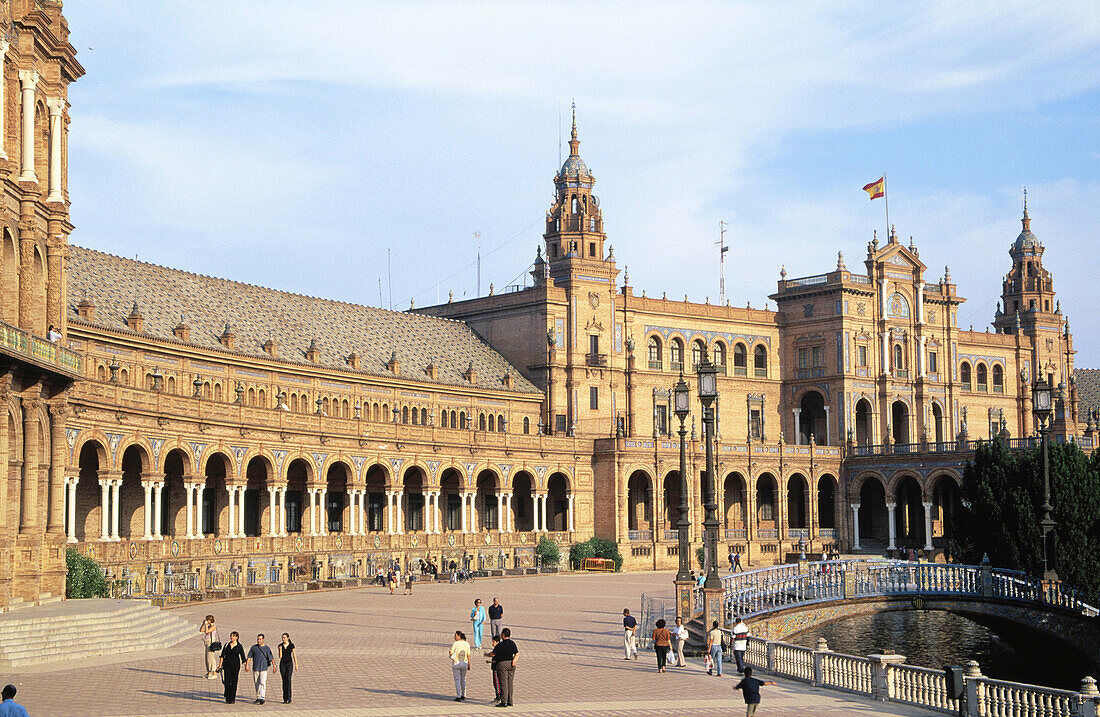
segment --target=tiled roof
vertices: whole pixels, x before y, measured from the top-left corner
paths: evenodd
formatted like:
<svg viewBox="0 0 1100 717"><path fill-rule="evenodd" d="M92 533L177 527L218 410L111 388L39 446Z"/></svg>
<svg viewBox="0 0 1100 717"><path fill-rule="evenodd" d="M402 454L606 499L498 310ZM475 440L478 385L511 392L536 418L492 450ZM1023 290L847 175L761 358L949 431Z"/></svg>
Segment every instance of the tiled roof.
<svg viewBox="0 0 1100 717"><path fill-rule="evenodd" d="M173 330L182 318L190 330L189 344L225 351L219 339L228 323L235 337L233 352L267 358L262 345L270 339L278 343L278 359L306 364L306 351L314 340L320 352L319 366L350 370L346 357L356 351L362 373L393 376L385 367L396 350L401 376L416 381L432 382L424 370L431 360L439 371L434 382L470 387L464 376L471 364L477 376L473 386L506 391L501 379L510 371L515 392L539 392L522 375L463 322L322 299L181 271L70 245L68 272L69 317L76 323L76 305L86 298L95 304L94 324L116 330L128 330L126 320L136 302L143 317L143 333L175 341Z"/></svg>
<svg viewBox="0 0 1100 717"><path fill-rule="evenodd" d="M1089 411L1100 408L1100 369L1074 368L1074 379L1079 402L1079 415L1083 422Z"/></svg>

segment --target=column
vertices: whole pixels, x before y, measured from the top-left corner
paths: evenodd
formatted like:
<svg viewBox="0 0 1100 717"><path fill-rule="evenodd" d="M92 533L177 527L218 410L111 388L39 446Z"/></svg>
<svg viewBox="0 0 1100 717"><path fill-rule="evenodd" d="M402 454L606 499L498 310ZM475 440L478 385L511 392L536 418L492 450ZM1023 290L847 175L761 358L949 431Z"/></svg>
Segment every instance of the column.
<svg viewBox="0 0 1100 717"><path fill-rule="evenodd" d="M227 486L228 500L228 537L231 538L237 537L236 502L236 486L231 485Z"/></svg>
<svg viewBox="0 0 1100 717"><path fill-rule="evenodd" d="M387 535L394 535L393 506L393 492L388 490L385 493L386 504L385 521L385 529Z"/></svg>
<svg viewBox="0 0 1100 717"><path fill-rule="evenodd" d="M890 373L891 363L891 359L888 342L888 332L882 332L881 335L882 357L882 375L886 375Z"/></svg>
<svg viewBox="0 0 1100 717"><path fill-rule="evenodd" d="M39 411L43 401L37 397L24 397L22 400L24 440L22 463L22 511L19 533L24 534L37 532L38 518L38 490L41 466L39 428ZM39 387L35 384L35 391Z"/></svg>
<svg viewBox="0 0 1100 717"><path fill-rule="evenodd" d="M144 529L143 540L152 540L151 523L152 491L152 482L142 481L142 486L144 491L143 527Z"/></svg>
<svg viewBox="0 0 1100 717"><path fill-rule="evenodd" d="M434 497L434 491L424 491L424 505L423 526L425 534L430 534L434 532L433 513L432 509Z"/></svg>
<svg viewBox="0 0 1100 717"><path fill-rule="evenodd" d="M205 501L205 495L208 487L204 481L203 483L196 484L196 506L195 510L196 516L195 537L200 538L204 537L203 522L203 508Z"/></svg>
<svg viewBox="0 0 1100 717"><path fill-rule="evenodd" d="M73 476L65 479L68 518L67 529L67 542L72 543L77 542L76 535L76 498L79 476ZM0 53L0 58L2 58L2 53Z"/></svg>
<svg viewBox="0 0 1100 717"><path fill-rule="evenodd" d="M165 485L165 481L158 481L153 484L154 489L153 498L152 529L154 539L164 539L162 522L163 508L163 493Z"/></svg>
<svg viewBox="0 0 1100 717"><path fill-rule="evenodd" d="M568 528L569 532L575 532L575 515L574 517L575 507L574 496L571 492L568 496Z"/></svg>
<svg viewBox="0 0 1100 717"><path fill-rule="evenodd" d="M243 485L238 486L238 537L245 537L245 523L244 498L246 487Z"/></svg>
<svg viewBox="0 0 1100 717"><path fill-rule="evenodd" d="M460 495L462 504L461 517L461 530L464 534L469 533L469 526L468 515L470 508L470 494L466 493L461 493Z"/></svg>
<svg viewBox="0 0 1100 717"><path fill-rule="evenodd" d="M278 537L278 517L276 503L278 488L273 486L269 488L269 537Z"/></svg>
<svg viewBox="0 0 1100 717"><path fill-rule="evenodd" d="M319 535L329 535L328 524L327 492L327 487L319 490Z"/></svg>
<svg viewBox="0 0 1100 717"><path fill-rule="evenodd" d="M65 474L67 459L67 445L65 429L68 406L62 401L49 404L51 445L50 466L49 501L47 532L59 535L65 533L64 518L64 509L66 500L65 491L67 478Z"/></svg>
<svg viewBox="0 0 1100 717"><path fill-rule="evenodd" d="M308 489L310 506L309 507L309 535L313 536L317 535L316 528L316 503L317 493L316 489L310 488Z"/></svg>
<svg viewBox="0 0 1100 717"><path fill-rule="evenodd" d="M916 294L917 324L924 324L924 287L923 276L921 281L917 283Z"/></svg>
<svg viewBox="0 0 1100 717"><path fill-rule="evenodd" d="M4 139L6 138L6 103L0 103L0 160L6 160L7 158ZM6 53L9 48L9 43L4 40L0 40L0 69L4 67ZM5 91L4 72L0 71L0 98L6 97Z"/></svg>
<svg viewBox="0 0 1100 717"><path fill-rule="evenodd" d="M794 430L793 443L797 445L801 444L800 408L794 408L792 410L794 421Z"/></svg>
<svg viewBox="0 0 1100 717"><path fill-rule="evenodd" d="M34 94L39 75L35 70L20 70L18 74L21 83L22 97L22 127L21 131L22 143L21 172L18 181L28 181L37 183L38 179L34 170L35 165L34 148Z"/></svg>
<svg viewBox="0 0 1100 717"><path fill-rule="evenodd" d="M826 416L826 430L825 441L822 445L831 445L831 429L830 406L831 405L825 404L824 409ZM816 439L820 444L820 435Z"/></svg>
<svg viewBox="0 0 1100 717"><path fill-rule="evenodd" d="M194 522L195 502L194 498L197 491L197 485L192 483L184 483L186 495L186 535L187 539L192 539L195 537L194 528Z"/></svg>
<svg viewBox="0 0 1100 717"><path fill-rule="evenodd" d="M397 534L404 535L404 514L402 501L404 497L404 491L395 491L395 502L396 508L395 512L396 522L396 530Z"/></svg>
<svg viewBox="0 0 1100 717"><path fill-rule="evenodd" d="M111 540L116 541L121 540L120 535L120 495L122 483L122 478L111 480L112 510L112 527Z"/></svg>
<svg viewBox="0 0 1100 717"><path fill-rule="evenodd" d="M62 114L66 101L62 98L51 98L46 101L49 110L50 132L48 195L45 201L52 202L62 202L63 198L61 190L61 164L62 142Z"/></svg>
<svg viewBox="0 0 1100 717"><path fill-rule="evenodd" d="M110 509L109 494L111 481L108 479L100 479L99 483L101 487L101 533L100 540L110 540L109 525Z"/></svg>
<svg viewBox="0 0 1100 717"><path fill-rule="evenodd" d="M505 528L504 517L504 493L497 493L498 511L498 517L497 528L499 532L504 532Z"/></svg>
<svg viewBox="0 0 1100 717"><path fill-rule="evenodd" d="M896 550L896 532L895 517L896 503L888 502L886 506L888 510L888 519L889 539L888 550Z"/></svg>
<svg viewBox="0 0 1100 717"><path fill-rule="evenodd" d="M357 495L358 491L355 489L347 489L348 502L349 500L348 509L349 524L345 528L344 532L353 535L357 535L357 520L356 516L357 508Z"/></svg>
<svg viewBox="0 0 1100 717"><path fill-rule="evenodd" d="M924 548L925 551L929 551L933 550L932 535L932 502L923 502L925 530L926 538Z"/></svg>
<svg viewBox="0 0 1100 717"><path fill-rule="evenodd" d="M510 533L514 531L513 494L510 492L505 495L505 531Z"/></svg>
<svg viewBox="0 0 1100 717"><path fill-rule="evenodd" d="M853 543L851 547L853 551L857 551L861 549L860 543L859 526L859 516L860 504L854 503L850 505L853 513L852 526Z"/></svg>
<svg viewBox="0 0 1100 717"><path fill-rule="evenodd" d="M287 527L286 506L287 486L280 487L279 506L279 537L288 537Z"/></svg>

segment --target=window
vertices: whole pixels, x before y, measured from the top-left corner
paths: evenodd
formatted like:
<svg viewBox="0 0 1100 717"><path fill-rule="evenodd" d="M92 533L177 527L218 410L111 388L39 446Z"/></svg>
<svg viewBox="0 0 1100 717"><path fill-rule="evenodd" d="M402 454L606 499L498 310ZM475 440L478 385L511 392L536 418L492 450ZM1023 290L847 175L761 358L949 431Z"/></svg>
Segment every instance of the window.
<svg viewBox="0 0 1100 717"><path fill-rule="evenodd" d="M677 338L673 338L670 344L670 368L675 371L683 369L684 351L683 342Z"/></svg>
<svg viewBox="0 0 1100 717"><path fill-rule="evenodd" d="M733 353L733 361L734 375L743 376L747 375L747 352L744 344L739 343L734 346Z"/></svg>
<svg viewBox="0 0 1100 717"><path fill-rule="evenodd" d="M798 348L798 369L804 369L808 368L808 350L805 348Z"/></svg>
<svg viewBox="0 0 1100 717"><path fill-rule="evenodd" d="M496 423L494 415L490 414L488 417L488 428L489 432L494 432L496 429Z"/></svg>
<svg viewBox="0 0 1100 717"><path fill-rule="evenodd" d="M648 368L652 370L662 370L662 349L660 339L654 336L650 336L647 342L648 350Z"/></svg>
<svg viewBox="0 0 1100 717"><path fill-rule="evenodd" d="M823 347L813 347L811 352L812 356L812 368L819 368L824 365L823 354Z"/></svg>
<svg viewBox="0 0 1100 717"><path fill-rule="evenodd" d="M714 362L718 369L720 374L726 374L726 348L724 344L720 342L717 342L714 347L713 353L714 357Z"/></svg>
<svg viewBox="0 0 1100 717"><path fill-rule="evenodd" d="M409 423L409 411L408 407L403 407L401 411L401 421L404 425Z"/></svg>
<svg viewBox="0 0 1100 717"><path fill-rule="evenodd" d="M478 425L480 431L485 431L487 426L486 425L486 418L485 414L479 414L479 420Z"/></svg>
<svg viewBox="0 0 1100 717"><path fill-rule="evenodd" d="M960 382L964 390L971 390L971 367L969 363L964 361L960 366Z"/></svg>
<svg viewBox="0 0 1100 717"><path fill-rule="evenodd" d="M1004 393L1003 376L1003 368L999 365L994 365L992 369L992 389L994 393Z"/></svg>
<svg viewBox="0 0 1100 717"><path fill-rule="evenodd" d="M976 368L976 387L978 391L983 392L987 391L987 369L985 364L979 363Z"/></svg>
<svg viewBox="0 0 1100 717"><path fill-rule="evenodd" d="M693 370L699 366L702 362L705 352L704 343L700 340L695 340L692 345L692 364Z"/></svg>
<svg viewBox="0 0 1100 717"><path fill-rule="evenodd" d="M591 257L595 257L596 255L596 243L592 242L590 242L589 247L589 256Z"/></svg>
<svg viewBox="0 0 1100 717"><path fill-rule="evenodd" d="M595 335L592 335L589 337L590 341L590 354L594 357L599 354L599 336Z"/></svg>
<svg viewBox="0 0 1100 717"><path fill-rule="evenodd" d="M936 351L930 351L928 354L928 366L927 371L931 373L938 373L938 357Z"/></svg>
<svg viewBox="0 0 1100 717"><path fill-rule="evenodd" d="M593 385L590 389L590 410L598 410L599 406L599 388Z"/></svg>
<svg viewBox="0 0 1100 717"><path fill-rule="evenodd" d="M419 412L417 409L413 408L411 412L412 424L415 425L419 425Z"/></svg>
<svg viewBox="0 0 1100 717"><path fill-rule="evenodd" d="M753 439L760 440L762 433L762 412L758 409L750 409L750 432Z"/></svg>
<svg viewBox="0 0 1100 717"><path fill-rule="evenodd" d="M566 416L563 414L555 414L555 432L562 435L566 434L567 432Z"/></svg>
<svg viewBox="0 0 1100 717"><path fill-rule="evenodd" d="M902 370L905 368L904 357L904 350L900 344L895 344L893 348L893 366L895 370Z"/></svg>
<svg viewBox="0 0 1100 717"><path fill-rule="evenodd" d="M523 434L530 434L530 421L529 417L523 417Z"/></svg>
<svg viewBox="0 0 1100 717"><path fill-rule="evenodd" d="M767 377L768 360L767 353L767 349L762 345L758 345L754 350L754 357L755 377Z"/></svg>
<svg viewBox="0 0 1100 717"><path fill-rule="evenodd" d="M865 367L869 364L867 363L868 357L868 351L867 346L861 345L857 349L858 359L858 365L861 367Z"/></svg>
<svg viewBox="0 0 1100 717"><path fill-rule="evenodd" d="M666 405L657 405L655 408L655 415L654 419L655 423L655 432L661 435L668 435L668 410Z"/></svg>

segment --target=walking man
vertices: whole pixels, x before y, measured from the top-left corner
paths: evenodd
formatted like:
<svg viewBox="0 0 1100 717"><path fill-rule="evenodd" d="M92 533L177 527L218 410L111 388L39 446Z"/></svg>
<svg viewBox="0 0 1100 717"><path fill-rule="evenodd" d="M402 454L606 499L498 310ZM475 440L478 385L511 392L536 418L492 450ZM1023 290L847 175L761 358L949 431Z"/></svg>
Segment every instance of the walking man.
<svg viewBox="0 0 1100 717"><path fill-rule="evenodd" d="M258 634L256 644L252 646L248 654L244 671L252 670L256 694L255 704L264 704L266 699L266 684L269 671L274 672L274 661L272 652L269 647L265 645L265 638L264 634Z"/></svg>
<svg viewBox="0 0 1100 717"><path fill-rule="evenodd" d="M636 661L637 657L637 648L636 639L637 621L630 613L629 609L624 609L623 614L624 641L625 655L624 659L630 660L632 656Z"/></svg>
<svg viewBox="0 0 1100 717"><path fill-rule="evenodd" d="M495 706L500 707L508 707L513 706L513 692L515 668L518 653L518 649L510 636L510 628L503 628L501 632L501 640L492 651L493 665L498 672L501 684L501 701Z"/></svg>
<svg viewBox="0 0 1100 717"><path fill-rule="evenodd" d="M15 717L28 717L28 713L24 707L13 700L17 692L17 688L12 684L4 686L0 695L2 698L2 703L0 703L0 715Z"/></svg>
<svg viewBox="0 0 1100 717"><path fill-rule="evenodd" d="M487 610L491 625L491 636L497 636L501 635L502 625L503 606L499 603L498 598L494 597L492 603Z"/></svg>
<svg viewBox="0 0 1100 717"><path fill-rule="evenodd" d="M722 646L722 633L719 627L719 622L716 620L712 622L712 628L707 634L707 653L711 659L711 669L708 669L708 674L713 674L720 678L722 674L722 659L723 655Z"/></svg>
<svg viewBox="0 0 1100 717"><path fill-rule="evenodd" d="M729 563L730 571L733 572L735 567L735 552L732 546L729 551L728 558Z"/></svg>
<svg viewBox="0 0 1100 717"><path fill-rule="evenodd" d="M747 641L749 634L749 629L741 619L740 617L736 617L732 629L732 648L737 667L737 672L742 675L745 671L744 658L747 647Z"/></svg>
<svg viewBox="0 0 1100 717"><path fill-rule="evenodd" d="M777 683L770 681L762 681L752 677L752 667L746 667L744 673L744 677L735 687L735 689L741 689L746 705L746 717L754 717L758 706L761 700L759 688L766 685L776 686Z"/></svg>
<svg viewBox="0 0 1100 717"><path fill-rule="evenodd" d="M744 569L742 565L739 551L735 551L733 559L733 572L744 572Z"/></svg>

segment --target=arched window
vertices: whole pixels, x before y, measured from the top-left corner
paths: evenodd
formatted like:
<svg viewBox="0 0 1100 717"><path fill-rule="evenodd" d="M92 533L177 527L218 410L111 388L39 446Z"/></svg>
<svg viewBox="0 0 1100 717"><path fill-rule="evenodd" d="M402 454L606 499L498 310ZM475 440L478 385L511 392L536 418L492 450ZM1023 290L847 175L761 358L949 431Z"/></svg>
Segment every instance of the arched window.
<svg viewBox="0 0 1100 717"><path fill-rule="evenodd" d="M754 350L754 373L755 377L761 377L766 378L768 370L768 353L765 345L757 345Z"/></svg>
<svg viewBox="0 0 1100 717"><path fill-rule="evenodd" d="M425 408L421 408L421 425L428 425L428 410Z"/></svg>
<svg viewBox="0 0 1100 717"><path fill-rule="evenodd" d="M383 410L378 403L374 403L372 409L372 419L374 422L378 422L381 420L382 410Z"/></svg>
<svg viewBox="0 0 1100 717"><path fill-rule="evenodd" d="M376 415L376 420L380 420L382 422L389 422L391 419L391 415L387 404L383 403L381 406L380 415Z"/></svg>
<svg viewBox="0 0 1100 717"><path fill-rule="evenodd" d="M523 417L523 434L529 434L530 430L530 421L529 417Z"/></svg>
<svg viewBox="0 0 1100 717"><path fill-rule="evenodd" d="M726 374L726 346L721 342L716 342L713 351L713 361L721 374Z"/></svg>
<svg viewBox="0 0 1100 717"><path fill-rule="evenodd" d="M976 368L976 387L977 391L983 392L987 391L987 368L984 363L979 363Z"/></svg>
<svg viewBox="0 0 1100 717"><path fill-rule="evenodd" d="M413 425L419 425L419 412L417 409L413 408L411 412L411 419Z"/></svg>
<svg viewBox="0 0 1100 717"><path fill-rule="evenodd" d="M458 422L458 416L456 412L452 410L450 413L450 428L459 428L461 427Z"/></svg>
<svg viewBox="0 0 1100 717"><path fill-rule="evenodd" d="M497 415L497 423L498 431L503 432L505 431L505 420L503 415Z"/></svg>
<svg viewBox="0 0 1100 717"><path fill-rule="evenodd" d="M702 362L705 351L704 343L700 340L695 340L692 345L692 364L693 370Z"/></svg>
<svg viewBox="0 0 1100 717"><path fill-rule="evenodd" d="M965 361L960 364L960 382L965 390L971 390L971 365Z"/></svg>
<svg viewBox="0 0 1100 717"><path fill-rule="evenodd" d="M331 408L330 400L326 397L322 399L321 412L327 415L330 415L334 412Z"/></svg>
<svg viewBox="0 0 1100 717"><path fill-rule="evenodd" d="M486 418L485 414L479 414L479 421L478 425L480 431L486 431Z"/></svg>
<svg viewBox="0 0 1100 717"><path fill-rule="evenodd" d="M992 369L992 389L994 393L1004 393L1003 376L1003 368L999 365L995 364Z"/></svg>
<svg viewBox="0 0 1100 717"><path fill-rule="evenodd" d="M166 382L167 392L171 394L175 394L176 390L176 382L174 377L169 376Z"/></svg>
<svg viewBox="0 0 1100 717"><path fill-rule="evenodd" d="M903 370L905 367L903 347L899 344L894 344L893 357L894 369L897 371Z"/></svg>
<svg viewBox="0 0 1100 717"><path fill-rule="evenodd" d="M459 413L459 428L463 429L467 429L467 419L466 415L464 411Z"/></svg>
<svg viewBox="0 0 1100 717"><path fill-rule="evenodd" d="M488 430L493 433L496 429L496 424L495 417L492 413L488 417Z"/></svg>
<svg viewBox="0 0 1100 717"><path fill-rule="evenodd" d="M650 336L647 341L648 351L648 368L652 370L662 370L662 348L660 339L655 336Z"/></svg>
<svg viewBox="0 0 1100 717"><path fill-rule="evenodd" d="M407 406L402 408L401 413L402 424L409 424L409 411Z"/></svg>
<svg viewBox="0 0 1100 717"><path fill-rule="evenodd" d="M747 351L744 343L736 343L733 349L733 373L737 376L743 376L747 375Z"/></svg>
<svg viewBox="0 0 1100 717"><path fill-rule="evenodd" d="M250 387L247 393L247 404L250 406L254 406L256 403L256 398L255 389Z"/></svg>
<svg viewBox="0 0 1100 717"><path fill-rule="evenodd" d="M684 347L682 341L677 338L673 338L670 343L670 369L675 371L683 369L684 353Z"/></svg>
<svg viewBox="0 0 1100 717"><path fill-rule="evenodd" d="M257 405L261 407L267 408L268 404L266 398L266 390L261 388L258 392L258 401ZM174 387L174 381L173 384Z"/></svg>
<svg viewBox="0 0 1100 717"><path fill-rule="evenodd" d="M290 400L289 407L291 412L298 412L298 398L297 394L290 394Z"/></svg>

